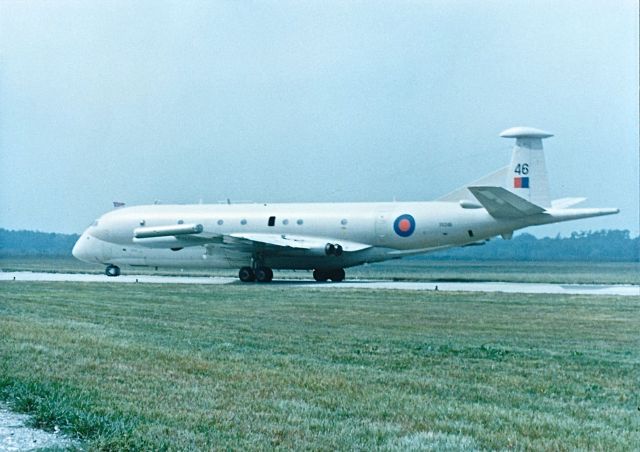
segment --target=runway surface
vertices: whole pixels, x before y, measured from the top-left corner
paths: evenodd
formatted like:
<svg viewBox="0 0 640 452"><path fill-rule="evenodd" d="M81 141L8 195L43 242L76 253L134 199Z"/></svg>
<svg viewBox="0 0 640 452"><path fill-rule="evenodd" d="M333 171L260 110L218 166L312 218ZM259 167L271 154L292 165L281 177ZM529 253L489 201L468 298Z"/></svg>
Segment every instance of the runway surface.
<svg viewBox="0 0 640 452"><path fill-rule="evenodd" d="M63 449L70 448L74 445L73 441L57 432L58 427L55 427L56 433L50 433L39 429L31 428L26 426L30 416L13 413L7 409L4 405L0 404L0 451L6 452L39 450L43 448Z"/></svg>
<svg viewBox="0 0 640 452"><path fill-rule="evenodd" d="M290 280L279 280L268 284L272 286L303 287L318 289L370 289L433 291L494 292L542 294L568 294L601 295L640 296L640 285L596 285L488 282L417 282L366 280L350 280L340 283L319 283L312 281ZM0 281L38 281L61 282L97 282L117 284L122 283L186 284L197 284L220 285L237 283L241 285L237 278L225 277L190 277L146 275L123 275L113 278L105 275L89 274L19 272L0 272Z"/></svg>

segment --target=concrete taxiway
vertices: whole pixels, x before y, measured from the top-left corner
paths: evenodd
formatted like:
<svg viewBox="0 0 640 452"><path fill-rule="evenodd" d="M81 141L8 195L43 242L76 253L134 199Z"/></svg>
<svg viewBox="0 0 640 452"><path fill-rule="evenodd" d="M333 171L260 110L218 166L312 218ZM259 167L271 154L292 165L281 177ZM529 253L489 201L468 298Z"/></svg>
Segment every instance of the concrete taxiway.
<svg viewBox="0 0 640 452"><path fill-rule="evenodd" d="M640 296L640 285L593 285L571 284L522 283L500 282L418 282L396 281L366 280L349 280L339 283L321 283L293 279L276 281L268 285L286 285L290 287L303 287L325 289L346 289L435 291L492 292L542 294L563 294ZM95 274L17 272L0 272L0 281L93 282L110 283L114 284L125 283L184 284L197 284L220 285L236 283L240 284L237 278L227 277L195 277L144 275L122 275L116 278Z"/></svg>
<svg viewBox="0 0 640 452"><path fill-rule="evenodd" d="M0 451L12 452L48 449L63 450L69 448L73 448L74 442L70 439L64 436L59 433L58 427L55 427L54 432L47 432L39 429L31 428L26 426L30 416L10 412L4 405L0 404Z"/></svg>

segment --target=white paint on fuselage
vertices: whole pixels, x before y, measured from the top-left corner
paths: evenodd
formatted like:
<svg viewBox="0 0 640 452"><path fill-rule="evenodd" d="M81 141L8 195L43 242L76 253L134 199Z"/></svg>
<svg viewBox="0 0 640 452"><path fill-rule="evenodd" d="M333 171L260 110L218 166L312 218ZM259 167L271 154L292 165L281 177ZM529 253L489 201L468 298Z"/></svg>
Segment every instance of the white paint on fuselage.
<svg viewBox="0 0 640 452"><path fill-rule="evenodd" d="M162 243L158 249L142 246L134 241L133 229L143 226L152 227L180 224L203 224L204 236L240 233L260 233L325 237L334 242L347 241L370 244L371 248L339 256L309 256L293 249L285 254L265 258L265 264L273 268L304 269L340 267L345 268L369 262L374 262L476 242L534 223L518 221L499 221L490 216L485 209L465 209L453 202L413 202L409 203L360 203L192 205L149 205L116 209L104 215L85 231L74 249L74 255L82 260L106 264L129 265L199 267L235 267L251 264L250 260L241 262L224 246L213 242L205 246L173 237L173 244ZM408 237L402 237L394 231L394 221L402 214L411 214L415 220L415 231ZM274 226L269 226L269 217L275 217ZM182 249L173 252L169 247Z"/></svg>

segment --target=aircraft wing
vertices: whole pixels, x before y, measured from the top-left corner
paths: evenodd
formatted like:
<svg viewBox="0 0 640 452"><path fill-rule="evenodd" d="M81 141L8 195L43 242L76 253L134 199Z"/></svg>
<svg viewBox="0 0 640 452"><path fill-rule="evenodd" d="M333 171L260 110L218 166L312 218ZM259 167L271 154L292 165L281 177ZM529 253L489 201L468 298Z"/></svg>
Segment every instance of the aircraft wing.
<svg viewBox="0 0 640 452"><path fill-rule="evenodd" d="M223 234L206 231L201 224L190 224L188 225L175 225L137 228L134 232L134 242L140 245L155 248L174 248L184 246L223 245L228 249L240 252L251 252L255 250L270 252L275 254L292 250L307 251L311 254L324 254L327 244L340 245L342 252L353 252L371 248L371 245L351 241L347 241L334 238L299 235L256 233L235 233Z"/></svg>
<svg viewBox="0 0 640 452"><path fill-rule="evenodd" d="M287 249L305 250L313 252L317 251L324 255L326 244L339 244L344 252L351 252L360 251L371 247L371 245L331 238L318 237L299 235L256 233L231 233L223 236L223 243L230 245L237 244L243 246L248 246L277 251L283 251Z"/></svg>

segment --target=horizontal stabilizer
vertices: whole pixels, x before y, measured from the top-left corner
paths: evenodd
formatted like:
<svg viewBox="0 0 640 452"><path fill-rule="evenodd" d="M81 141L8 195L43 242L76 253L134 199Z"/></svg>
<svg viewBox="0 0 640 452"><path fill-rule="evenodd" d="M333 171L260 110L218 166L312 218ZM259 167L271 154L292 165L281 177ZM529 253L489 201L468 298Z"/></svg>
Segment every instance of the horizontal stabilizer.
<svg viewBox="0 0 640 452"><path fill-rule="evenodd" d="M563 198L556 200L551 201L551 207L555 209L565 209L581 203L587 200L583 197L576 197L572 198Z"/></svg>
<svg viewBox="0 0 640 452"><path fill-rule="evenodd" d="M469 187L469 189L477 199L489 213L492 217L500 219L512 219L525 217L545 212L545 209L530 202L501 187L489 186L482 186L478 187Z"/></svg>

